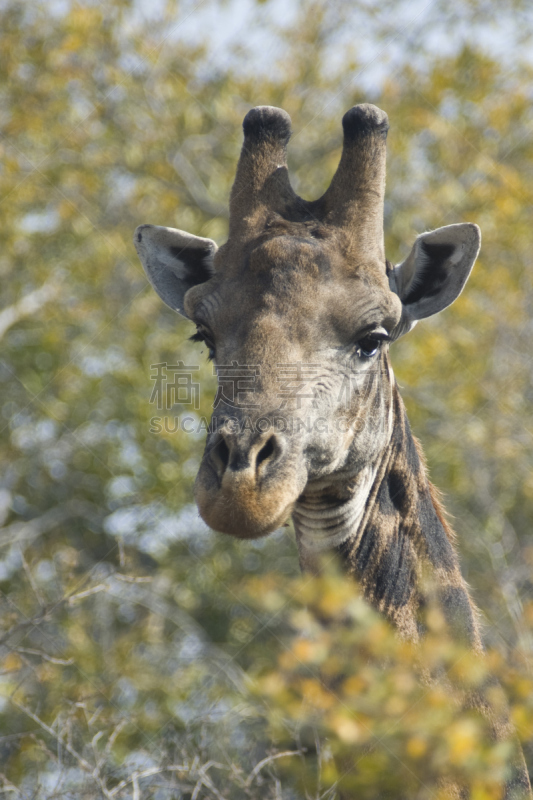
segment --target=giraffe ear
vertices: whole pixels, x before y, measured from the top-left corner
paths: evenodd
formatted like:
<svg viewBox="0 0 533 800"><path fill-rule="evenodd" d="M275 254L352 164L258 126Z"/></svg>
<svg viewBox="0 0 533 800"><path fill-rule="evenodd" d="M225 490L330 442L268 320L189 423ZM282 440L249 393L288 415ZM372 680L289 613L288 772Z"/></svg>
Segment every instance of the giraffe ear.
<svg viewBox="0 0 533 800"><path fill-rule="evenodd" d="M210 239L198 237L176 229L143 224L136 229L134 237L134 244L148 279L160 297L169 307L185 316L184 305L184 295L191 288L210 279L214 274L213 260L217 249L216 243Z"/></svg>
<svg viewBox="0 0 533 800"><path fill-rule="evenodd" d="M471 271L479 251L481 238L480 231L477 225L468 223L447 226L418 236L408 258L388 273L391 288L401 299L403 307L402 324L402 334L413 327L416 321L434 315L453 303L462 291Z"/></svg>

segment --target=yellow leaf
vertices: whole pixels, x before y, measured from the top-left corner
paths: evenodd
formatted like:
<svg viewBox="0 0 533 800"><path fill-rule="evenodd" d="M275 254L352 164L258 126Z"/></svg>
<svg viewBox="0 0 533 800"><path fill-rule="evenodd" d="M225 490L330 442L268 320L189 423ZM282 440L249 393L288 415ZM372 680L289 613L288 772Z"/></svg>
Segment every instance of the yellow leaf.
<svg viewBox="0 0 533 800"><path fill-rule="evenodd" d="M416 759L420 758L426 753L427 749L427 741L419 736L412 736L408 741L406 747L407 752L410 757Z"/></svg>
<svg viewBox="0 0 533 800"><path fill-rule="evenodd" d="M463 764L475 753L477 743L481 740L479 727L473 719L461 719L452 724L447 730L446 735L449 747L448 752L448 758L451 763L458 764Z"/></svg>
<svg viewBox="0 0 533 800"><path fill-rule="evenodd" d="M337 714L330 722L331 727L340 740L348 744L354 744L365 738L361 727L355 720Z"/></svg>
<svg viewBox="0 0 533 800"><path fill-rule="evenodd" d="M6 672L12 672L20 669L22 664L20 656L16 653L10 652L5 658L3 662L3 667Z"/></svg>
<svg viewBox="0 0 533 800"><path fill-rule="evenodd" d="M336 701L335 697L322 687L322 686L316 679L304 679L301 684L302 695L307 702L314 707L323 710L330 708Z"/></svg>

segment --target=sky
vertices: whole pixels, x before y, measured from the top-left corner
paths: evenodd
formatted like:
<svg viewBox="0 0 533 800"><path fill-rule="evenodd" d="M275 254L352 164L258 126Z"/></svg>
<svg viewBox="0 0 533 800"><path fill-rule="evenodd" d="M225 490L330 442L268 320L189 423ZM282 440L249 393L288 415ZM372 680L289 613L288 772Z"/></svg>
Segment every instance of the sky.
<svg viewBox="0 0 533 800"><path fill-rule="evenodd" d="M383 82L418 51L451 55L469 41L482 45L488 54L508 64L511 71L521 59L533 63L531 39L533 32L533 4L529 3L520 11L510 8L510 4L502 4L501 10L494 14L494 4L490 3L490 13L485 9L483 1L446 3L441 0L396 0L390 3L368 0L348 5L337 0L323 3L334 16L339 10L351 17L330 49L330 65L332 70L340 70L348 52L355 49L360 67L353 80L371 93L378 92ZM259 4L253 0L187 0L181 3L176 22L169 31L168 42L202 43L207 36L212 53L210 65L213 70L224 70L230 64L239 64L241 69L272 72L277 59L281 56L284 44L272 30L272 24L286 29L293 24L306 3L295 0L272 0ZM132 24L148 25L161 15L166 0L136 0ZM246 45L246 58L236 59L235 48ZM420 63L415 65L423 68L423 54Z"/></svg>

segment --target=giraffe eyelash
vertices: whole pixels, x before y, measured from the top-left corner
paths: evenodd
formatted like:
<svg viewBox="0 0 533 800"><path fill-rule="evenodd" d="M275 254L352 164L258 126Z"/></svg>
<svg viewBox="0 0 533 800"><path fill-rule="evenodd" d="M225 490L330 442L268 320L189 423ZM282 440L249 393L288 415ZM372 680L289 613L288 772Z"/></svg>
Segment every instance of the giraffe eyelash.
<svg viewBox="0 0 533 800"><path fill-rule="evenodd" d="M208 335L203 333L198 329L193 335L189 337L189 341L203 343L208 347L208 354L207 358L210 361L214 360L215 354L215 347L211 340L209 339Z"/></svg>

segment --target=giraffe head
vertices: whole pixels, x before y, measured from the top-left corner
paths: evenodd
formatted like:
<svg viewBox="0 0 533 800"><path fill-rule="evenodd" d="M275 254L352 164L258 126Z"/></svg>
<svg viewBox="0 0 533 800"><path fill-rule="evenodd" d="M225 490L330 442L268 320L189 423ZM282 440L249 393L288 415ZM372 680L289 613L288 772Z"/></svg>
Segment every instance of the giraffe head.
<svg viewBox="0 0 533 800"><path fill-rule="evenodd" d="M463 289L480 247L479 229L473 224L452 225L418 236L407 259L394 268L385 259L383 233L387 115L373 105L354 106L343 118L344 144L340 164L328 190L316 201L303 201L290 187L285 152L291 129L287 113L269 106L252 109L244 118L244 142L231 195L229 239L219 250L213 241L168 228L144 225L135 230L135 244L148 278L163 301L197 325L197 337L206 343L217 368L220 389L195 489L200 514L213 529L244 538L262 537L282 525L308 487L326 487L367 475L390 441L392 418L392 376L388 359L389 344L410 330L418 320L433 315L452 303Z"/></svg>

